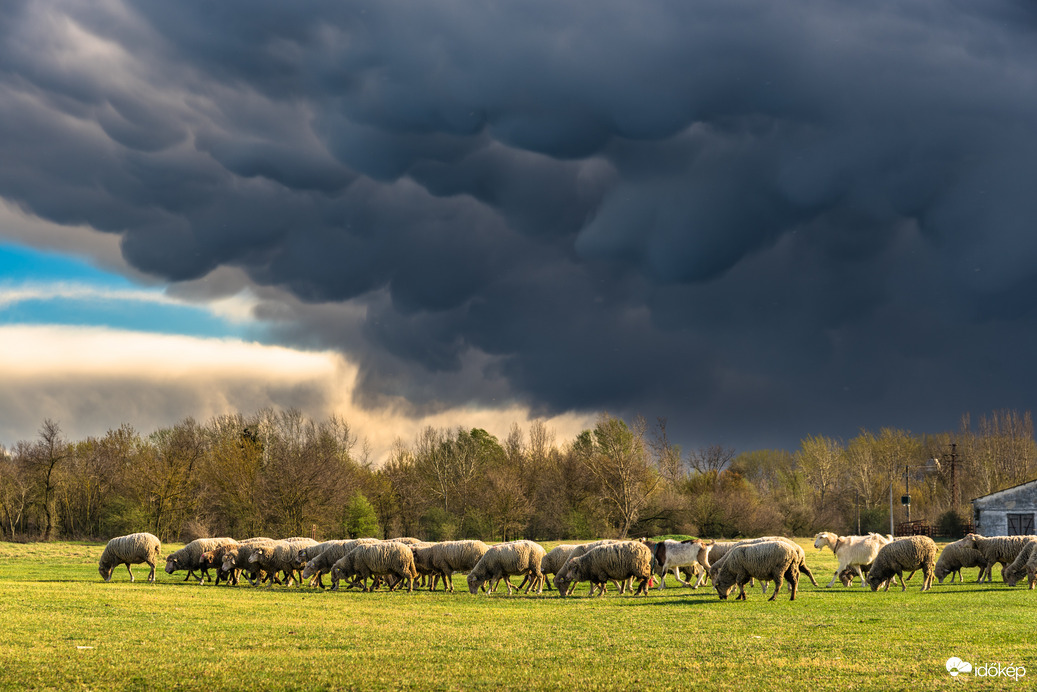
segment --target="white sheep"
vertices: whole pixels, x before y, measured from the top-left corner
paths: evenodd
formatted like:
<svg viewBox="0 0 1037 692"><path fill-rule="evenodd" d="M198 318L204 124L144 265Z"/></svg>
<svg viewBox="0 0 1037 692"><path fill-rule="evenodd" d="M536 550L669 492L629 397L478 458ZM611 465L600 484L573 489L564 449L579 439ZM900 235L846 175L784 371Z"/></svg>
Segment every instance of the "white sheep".
<svg viewBox="0 0 1037 692"><path fill-rule="evenodd" d="M887 543L879 551L869 569L867 576L867 581L873 592L885 583L885 591L889 586L889 580L895 575L900 579L902 591L906 590L906 583L903 576L904 571L915 571L921 569L923 574L922 592L930 589L934 578L937 549L936 544L927 536L911 536Z"/></svg>
<svg viewBox="0 0 1037 692"><path fill-rule="evenodd" d="M679 569L701 566L703 571L692 588L697 590L704 582L710 566L709 557L711 546L700 540L677 541L668 539L655 544L654 554L660 576L659 589L665 588L666 573L672 569L676 580L686 587L690 583L681 579Z"/></svg>
<svg viewBox="0 0 1037 692"><path fill-rule="evenodd" d="M734 586L739 586L738 600L746 600L745 585L752 579L775 582L774 592L768 600L773 601L779 593L784 579L789 581L791 595L789 600L795 600L798 589L799 574L801 570L802 556L801 551L796 551L796 545L787 541L773 540L738 545L730 549L723 558L712 565L712 575L714 586L721 600L726 600Z"/></svg>
<svg viewBox="0 0 1037 692"><path fill-rule="evenodd" d="M131 564L147 563L151 568L147 581L153 583L155 579L156 566L161 550L161 544L158 538L150 533L142 532L114 538L108 541L99 561L99 573L105 582L110 582L114 568L120 564L125 564L129 573L131 583L135 581L131 568Z"/></svg>
<svg viewBox="0 0 1037 692"><path fill-rule="evenodd" d="M312 556L307 561L302 573L302 579L308 579L315 577L319 577L323 574L330 573L335 563L351 550L358 545L366 545L380 543L379 539L367 538L353 539L339 540L326 542L320 552L313 554L318 546L306 548L307 556Z"/></svg>
<svg viewBox="0 0 1037 692"><path fill-rule="evenodd" d="M637 541L613 541L594 547L582 554L570 558L556 574L555 584L561 598L568 596L580 581L590 581L592 595L597 587L599 597L605 594L607 581L611 580L621 582L637 579L640 585L634 595L647 595L648 584L652 577L653 553L647 544Z"/></svg>
<svg viewBox="0 0 1037 692"><path fill-rule="evenodd" d="M1027 561L1026 568L1028 579L1028 589L1033 590L1037 584L1037 548L1031 552L1029 560Z"/></svg>
<svg viewBox="0 0 1037 692"><path fill-rule="evenodd" d="M227 544L220 547L223 557L221 568L223 572L235 574L234 583L237 584L237 576L243 573L251 585L255 586L262 573L261 567L254 563L249 564L248 560L252 553L253 546L258 544L275 542L272 538L262 537L254 537L232 544Z"/></svg>
<svg viewBox="0 0 1037 692"><path fill-rule="evenodd" d="M541 571L544 576L545 584L549 590L552 588L548 575L556 575L561 568L570 557L573 551L577 546L574 544L561 544L547 552L541 563ZM522 588L522 584L517 588Z"/></svg>
<svg viewBox="0 0 1037 692"><path fill-rule="evenodd" d="M483 585L490 581L490 586L503 577L510 596L515 588L508 577L519 574L527 575L531 578L525 592L535 588L538 593L542 592L543 584L543 575L541 571L541 564L546 552L543 547L532 541L522 540L491 546L468 574L467 581L470 593L476 594Z"/></svg>
<svg viewBox="0 0 1037 692"><path fill-rule="evenodd" d="M709 558L711 566L707 571L715 586L715 575L718 565L730 551L737 547L778 541L787 544L792 550L796 552L799 558L797 565L798 572L806 575L814 587L818 585L806 563L806 557L804 549L797 543L791 539L783 536L767 536L730 543L715 543L710 547ZM762 593L766 595L768 579L762 581ZM753 585L756 578L751 576L748 584Z"/></svg>
<svg viewBox="0 0 1037 692"><path fill-rule="evenodd" d="M428 549L428 553L423 555L423 564L429 565L434 575L429 589L434 591L440 577L444 579L444 589L454 591L452 576L456 572L464 573L470 572L489 549L487 544L479 540L462 540L435 543Z"/></svg>
<svg viewBox="0 0 1037 692"><path fill-rule="evenodd" d="M981 570L981 582L985 573L986 582L990 582L992 569L994 564L1001 564L1003 568L1012 563L1027 542L1037 540L1037 536L1006 536L984 537L978 534L970 533L962 540L964 544L974 548L981 553L985 562L985 568Z"/></svg>
<svg viewBox="0 0 1037 692"><path fill-rule="evenodd" d="M398 579L389 587L393 591L403 580L407 580L409 584L408 592L413 590L413 581L418 575L414 562L413 553L408 545L398 542L383 541L375 543L364 543L353 546L331 568L332 590L337 590L340 579L355 578L354 584L362 583L364 592L371 591L366 582L368 577L393 576Z"/></svg>
<svg viewBox="0 0 1037 692"><path fill-rule="evenodd" d="M874 532L864 536L839 536L830 532L821 532L815 535L814 546L818 551L827 546L836 556L839 562L832 579L826 587L831 587L839 577L840 573L849 568L860 577L862 588L868 587L861 567L872 563L879 550L890 541L887 538Z"/></svg>
<svg viewBox="0 0 1037 692"><path fill-rule="evenodd" d="M969 567L980 567L980 572L977 581L983 580L986 562L982 554L972 546L965 538L946 545L942 550L935 565L935 578L942 584L947 575L951 575L951 583L955 582L955 577L962 581L961 569Z"/></svg>
<svg viewBox="0 0 1037 692"><path fill-rule="evenodd" d="M295 580L295 563L300 543L283 540L255 544L248 559L248 563L257 565L270 575L271 585L280 581L275 577L279 571L283 573L285 579L284 586L290 586Z"/></svg>
<svg viewBox="0 0 1037 692"><path fill-rule="evenodd" d="M235 539L227 537L219 538L203 538L192 541L179 550L171 554L167 558L165 570L168 575L182 569L187 570L188 574L184 581L190 580L195 570L201 570L198 579L200 585L204 580L209 578L207 570L201 566L201 557L204 553L229 543L236 543Z"/></svg>
<svg viewBox="0 0 1037 692"><path fill-rule="evenodd" d="M556 574L561 573L568 561L581 556L593 549L600 546L624 542L617 539L603 539L596 541L576 545L569 554L569 558L562 566ZM623 594L630 585L628 582L614 582L620 594ZM595 586L591 585L590 590L588 595L593 595Z"/></svg>
<svg viewBox="0 0 1037 692"><path fill-rule="evenodd" d="M1027 565L1032 555L1037 547L1037 542L1031 541L1025 544L1014 561L1003 569L1002 574L1003 579L1006 584L1013 587L1027 574Z"/></svg>

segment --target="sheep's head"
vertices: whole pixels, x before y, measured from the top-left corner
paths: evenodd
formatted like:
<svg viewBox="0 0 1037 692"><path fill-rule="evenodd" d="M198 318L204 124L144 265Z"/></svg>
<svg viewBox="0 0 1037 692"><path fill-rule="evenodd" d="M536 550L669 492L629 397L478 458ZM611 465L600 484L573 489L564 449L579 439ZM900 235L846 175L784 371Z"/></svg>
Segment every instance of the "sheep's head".
<svg viewBox="0 0 1037 692"><path fill-rule="evenodd" d="M938 582L942 584L947 575L950 573L950 570L943 566L937 565L934 571L934 575L938 581Z"/></svg>
<svg viewBox="0 0 1037 692"><path fill-rule="evenodd" d="M726 600L730 594L735 585L735 579L729 572L725 572L722 574L718 574L713 578L714 586L721 600Z"/></svg>
<svg viewBox="0 0 1037 692"><path fill-rule="evenodd" d="M469 573L467 580L469 590L472 595L476 595L485 581L484 579L480 579L475 573Z"/></svg>
<svg viewBox="0 0 1037 692"><path fill-rule="evenodd" d="M167 559L167 563L165 568L166 574L171 574L181 568L179 558L175 556L168 556Z"/></svg>
<svg viewBox="0 0 1037 692"><path fill-rule="evenodd" d="M850 586L857 573L853 571L849 568L846 568L839 573L839 579L841 583L845 586Z"/></svg>
<svg viewBox="0 0 1037 692"><path fill-rule="evenodd" d="M104 566L106 565L99 565L99 571L100 575L105 582L110 582L114 568L114 565Z"/></svg>
<svg viewBox="0 0 1037 692"><path fill-rule="evenodd" d="M263 548L258 548L253 550L253 551L249 557L248 561L250 564L259 562L259 560L265 557Z"/></svg>
<svg viewBox="0 0 1037 692"><path fill-rule="evenodd" d="M821 532L815 535L814 547L820 551L826 544L834 544L834 535L828 532Z"/></svg>
<svg viewBox="0 0 1037 692"><path fill-rule="evenodd" d="M872 570L867 576L867 582L873 592L878 590L879 586L885 581L877 572L877 570Z"/></svg>

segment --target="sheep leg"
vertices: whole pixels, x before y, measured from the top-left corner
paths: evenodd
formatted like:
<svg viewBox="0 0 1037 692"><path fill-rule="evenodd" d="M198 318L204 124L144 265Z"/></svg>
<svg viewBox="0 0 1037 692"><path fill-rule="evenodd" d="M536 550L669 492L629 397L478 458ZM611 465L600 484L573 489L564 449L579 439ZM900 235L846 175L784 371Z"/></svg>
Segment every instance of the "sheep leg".
<svg viewBox="0 0 1037 692"><path fill-rule="evenodd" d="M902 592L906 591L906 582L907 580L903 578L902 572L899 569L897 572L897 576L899 577L901 582ZM887 589L888 591L888 586Z"/></svg>
<svg viewBox="0 0 1037 692"><path fill-rule="evenodd" d="M775 585L774 591L768 601L774 601L779 593L781 589L783 582L783 577L782 573L777 573L771 576L774 579ZM766 585L766 582L763 583Z"/></svg>
<svg viewBox="0 0 1037 692"><path fill-rule="evenodd" d="M677 581L683 586L689 586L689 581L681 579L680 573L680 569L676 566L674 569L674 575Z"/></svg>
<svg viewBox="0 0 1037 692"><path fill-rule="evenodd" d="M811 571L805 563L801 563L798 568L798 572L806 575L814 587L819 586L814 577Z"/></svg>
<svg viewBox="0 0 1037 692"><path fill-rule="evenodd" d="M790 601L794 601L798 592L799 572L797 569L790 569L787 574L787 578L789 582L791 595L790 597Z"/></svg>
<svg viewBox="0 0 1037 692"><path fill-rule="evenodd" d="M156 563L151 562L147 564L149 564L151 568L148 579L148 583L154 583L155 579L156 571Z"/></svg>

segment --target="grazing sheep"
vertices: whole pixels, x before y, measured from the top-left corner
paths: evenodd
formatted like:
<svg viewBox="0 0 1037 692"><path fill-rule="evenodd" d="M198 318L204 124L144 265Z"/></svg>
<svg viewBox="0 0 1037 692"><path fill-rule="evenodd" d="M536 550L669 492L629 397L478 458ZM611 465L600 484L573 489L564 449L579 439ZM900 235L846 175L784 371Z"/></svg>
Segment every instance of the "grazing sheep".
<svg viewBox="0 0 1037 692"><path fill-rule="evenodd" d="M367 538L353 539L330 541L326 543L324 549L308 560L302 573L302 578L306 579L326 573L330 573L335 563L351 550L358 545L373 544L380 543L379 539ZM316 546L306 549L309 556Z"/></svg>
<svg viewBox="0 0 1037 692"><path fill-rule="evenodd" d="M1027 565L1037 546L1037 542L1031 541L1025 544L1014 561L1003 569L1002 574L1003 579L1006 584L1013 587L1027 574Z"/></svg>
<svg viewBox="0 0 1037 692"><path fill-rule="evenodd" d="M873 592L885 583L884 590L888 590L890 580L895 574L901 581L902 591L906 590L906 583L903 577L903 570L915 571L921 568L923 575L922 591L930 590L934 575L937 549L933 540L925 536L911 536L890 542L880 549L868 572L867 581Z"/></svg>
<svg viewBox="0 0 1037 692"><path fill-rule="evenodd" d="M341 540L334 540L318 543L315 545L305 547L299 550L295 563L295 569L304 571L305 567L313 560L331 546L336 545L340 545L346 541ZM313 586L315 584L321 588L324 588L322 574L328 570L319 569L313 570L302 578L310 578L309 586Z"/></svg>
<svg viewBox="0 0 1037 692"><path fill-rule="evenodd" d="M266 580L269 576L264 576L261 568L258 564L249 562L254 546L265 543L274 543L273 539L262 537L253 537L227 546L223 559L222 570L226 572L232 571L237 574L244 574L251 585L255 586L260 579Z"/></svg>
<svg viewBox="0 0 1037 692"><path fill-rule="evenodd" d="M961 541L966 545L979 551L982 555L985 562L985 570L981 570L981 582L985 572L986 582L990 582L992 578L991 573L994 564L1000 563L1003 568L1012 563L1016 558L1026 543L1037 540L1037 536L1008 536L984 537L978 534L970 533Z"/></svg>
<svg viewBox="0 0 1037 692"><path fill-rule="evenodd" d="M581 544L577 544L569 554L569 560L582 556L594 548L615 543L626 542L616 539L602 539L602 540ZM628 582L614 582L620 594L623 594L630 585ZM595 586L592 585L588 595L593 595ZM565 568L566 562L562 566L556 574L556 576Z"/></svg>
<svg viewBox="0 0 1037 692"><path fill-rule="evenodd" d="M454 592L452 577L454 572L470 572L489 549L487 544L478 540L462 540L436 543L431 546L427 559L423 557L423 563L430 565L433 572L433 579L429 589L434 591L440 577L444 579L444 589Z"/></svg>
<svg viewBox="0 0 1037 692"><path fill-rule="evenodd" d="M224 564L227 553L236 548L240 543L233 543L220 546L213 550L204 552L200 559L199 564L201 569L206 570L210 568L215 569L216 573L216 577L213 581L213 585L218 585L222 579L229 585L236 585L238 581L239 570L235 568L224 569Z"/></svg>
<svg viewBox="0 0 1037 692"><path fill-rule="evenodd" d="M709 558L711 547L700 540L677 541L668 539L657 544L654 549L654 555L660 577L659 589L665 588L665 580L667 572L672 569L675 577L683 586L688 586L689 582L681 579L679 568L700 565L703 569L702 574L691 588L696 589L703 584L710 565Z"/></svg>
<svg viewBox="0 0 1037 692"><path fill-rule="evenodd" d="M814 586L818 585L806 563L806 555L804 549L793 540L783 536L769 536L752 539L748 539L732 544L728 543L724 544L714 543L709 552L710 567L707 571L715 586L715 575L718 565L730 551L737 547L778 541L787 544L799 557L797 568L800 573L805 574ZM763 580L762 591L766 594L768 580ZM755 577L750 577L750 585L754 585ZM716 546L720 546L719 551ZM790 590L792 585L790 581Z"/></svg>
<svg viewBox="0 0 1037 692"><path fill-rule="evenodd" d="M227 537L219 538L203 538L192 541L179 550L167 556L167 560L165 570L167 574L172 574L176 571L183 569L189 571L184 581L190 580L195 570L200 570L199 585L209 577L206 569L202 568L200 563L202 554L222 545L236 543L235 539Z"/></svg>
<svg viewBox="0 0 1037 692"><path fill-rule="evenodd" d="M373 577L394 577L397 579L388 587L391 592L406 580L408 593L414 591L414 580L418 578L418 570L414 564L414 553L407 544L396 541L387 541L379 544L360 545L353 551L354 569L358 579L363 582L365 591L371 590L367 585L367 579Z"/></svg>
<svg viewBox="0 0 1037 692"><path fill-rule="evenodd" d="M768 600L774 601L780 591L783 581L787 579L790 585L790 600L795 600L798 589L799 574L802 560L801 551L795 550L795 545L787 541L773 540L740 545L730 549L723 558L713 564L713 578L714 586L721 600L726 600L734 586L739 586L738 600L746 600L745 586L752 578L775 582L774 592Z"/></svg>
<svg viewBox="0 0 1037 692"><path fill-rule="evenodd" d="M114 568L120 564L125 564L129 573L131 583L135 581L131 568L131 564L147 563L151 568L147 581L153 583L155 579L156 564L160 554L161 544L158 538L150 533L142 532L114 538L107 543L99 561L99 573L105 582L110 582Z"/></svg>
<svg viewBox="0 0 1037 692"><path fill-rule="evenodd" d="M353 576L364 585L363 592L371 591L366 582L367 578L383 576L397 577L396 581L389 587L391 592L404 581L408 581L408 592L412 592L414 579L419 576L414 563L413 553L408 545L395 541L385 541L373 544L357 544L332 566L333 590L337 588L339 579Z"/></svg>
<svg viewBox="0 0 1037 692"><path fill-rule="evenodd" d="M399 542L409 546L413 545L424 544L425 542L420 539L412 537L398 537L396 538L388 539L389 542Z"/></svg>
<svg viewBox="0 0 1037 692"><path fill-rule="evenodd" d="M607 580L622 581L636 579L640 582L635 595L647 595L648 584L652 576L653 555L649 545L635 541L609 542L595 547L583 554L569 559L555 576L555 584L561 598L568 596L580 581L589 581L591 585L591 594L597 587L599 597L605 593Z"/></svg>
<svg viewBox="0 0 1037 692"><path fill-rule="evenodd" d="M1033 590L1037 584L1037 548L1031 552L1030 557L1026 565L1026 570L1028 578L1028 589Z"/></svg>
<svg viewBox="0 0 1037 692"><path fill-rule="evenodd" d="M306 546L298 541L281 540L254 544L247 562L257 565L271 576L271 586L279 581L275 577L279 571L283 573L285 579L284 586L290 586L295 579L294 565L300 545Z"/></svg>
<svg viewBox="0 0 1037 692"><path fill-rule="evenodd" d="M541 571L544 576L545 584L550 591L552 589L551 582L547 577L550 575L556 575L561 568L570 557L572 552L577 546L574 544L561 544L547 552L541 563ZM518 588L522 587L521 583Z"/></svg>
<svg viewBox="0 0 1037 692"><path fill-rule="evenodd" d="M510 575L526 574L531 578L525 592L536 588L538 593L542 592L543 584L543 574L541 570L541 564L546 552L540 545L532 541L521 540L490 547L468 574L467 580L470 593L476 594L483 585L503 578L508 588L508 595L512 594L514 588L509 579Z"/></svg>
<svg viewBox="0 0 1037 692"><path fill-rule="evenodd" d="M955 582L955 575L961 582L963 579L961 569L969 567L979 567L980 571L977 581L983 580L986 564L983 554L976 550L965 538L947 545L943 548L935 565L935 578L942 584L947 575L951 576L951 583Z"/></svg>
<svg viewBox="0 0 1037 692"><path fill-rule="evenodd" d="M839 536L830 532L822 532L815 535L814 547L819 550L828 546L840 561L827 587L831 587L839 576L844 570L849 569L860 576L862 588L866 588L866 581L861 566L871 564L881 547L890 542L885 537L875 533L871 533L865 536Z"/></svg>

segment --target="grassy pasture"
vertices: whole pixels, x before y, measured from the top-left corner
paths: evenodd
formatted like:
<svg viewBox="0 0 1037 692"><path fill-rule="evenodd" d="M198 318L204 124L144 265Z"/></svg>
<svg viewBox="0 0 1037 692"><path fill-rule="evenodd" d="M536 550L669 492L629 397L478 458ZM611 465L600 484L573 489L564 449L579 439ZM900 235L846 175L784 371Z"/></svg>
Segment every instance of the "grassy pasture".
<svg viewBox="0 0 1037 692"><path fill-rule="evenodd" d="M464 577L455 578L456 593L334 593L305 588L215 587L182 582L183 572L170 576L159 570L156 584L146 584L147 567L135 567L136 583L129 583L124 566L116 569L111 584L102 583L95 567L103 545L74 543L0 544L0 689L468 689L472 688L667 689L814 690L883 689L941 690L966 685L971 689L1033 689L1037 675L1037 594L1025 588L973 583L977 570L970 569L964 585L935 584L931 593L920 593L920 573L905 592L872 593L856 587L824 589L836 564L830 550L819 553L804 539L808 563L822 587L816 588L803 578L798 600L789 603L787 592L771 604L755 589L747 602L719 601L713 588L652 590L646 599L610 593L603 598L587 598L584 585L573 599L559 600L554 592L540 596L468 595ZM1029 674L1021 680L948 675L944 663L952 655L973 663L1026 666ZM163 555L181 546L167 545Z"/></svg>

